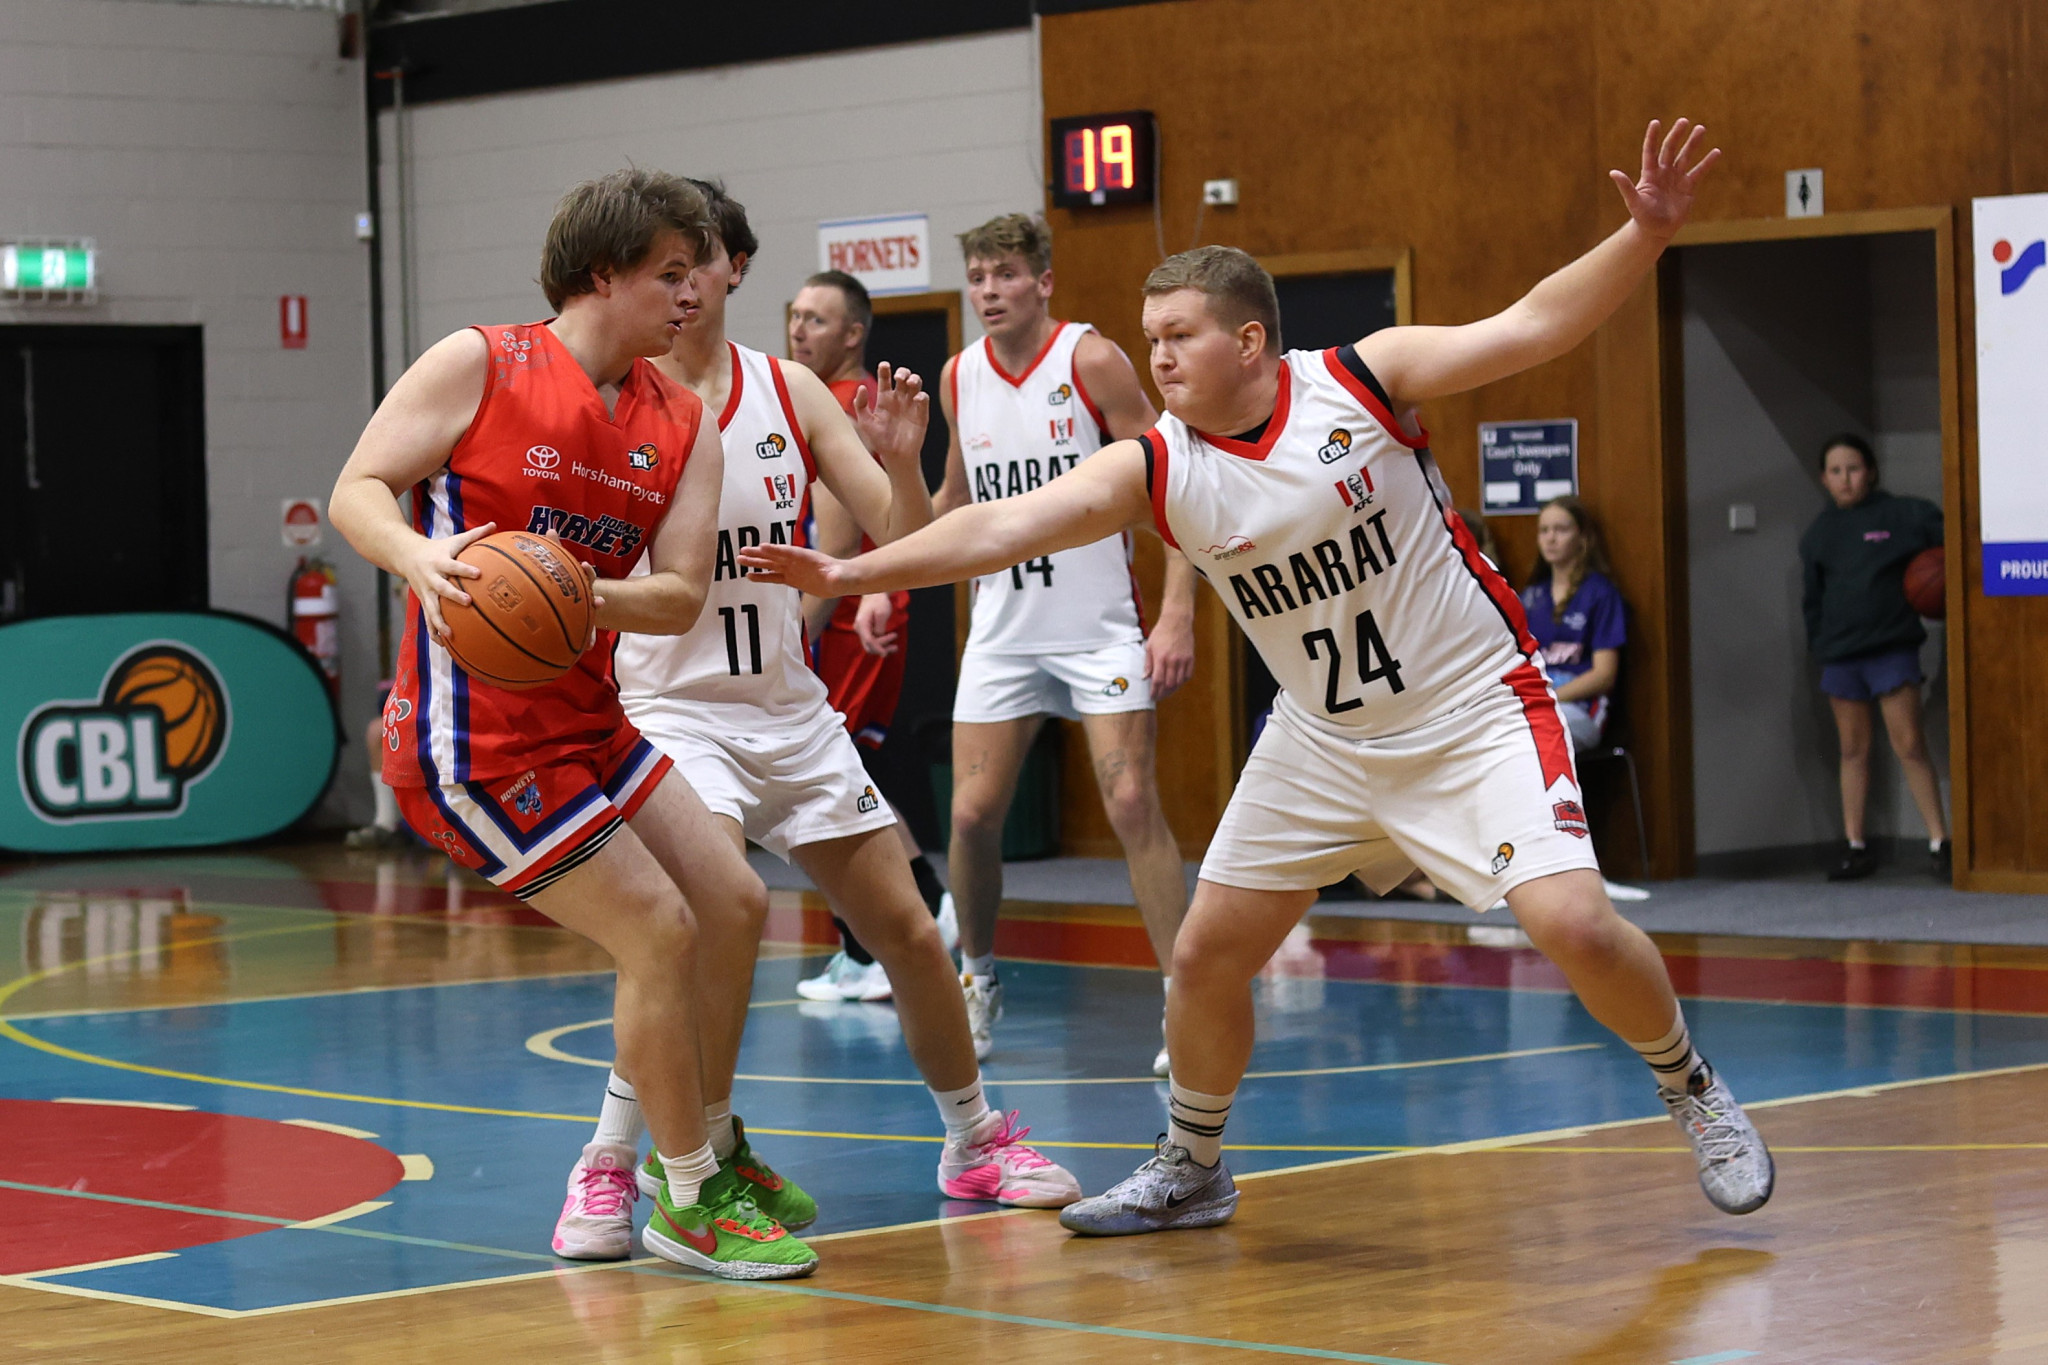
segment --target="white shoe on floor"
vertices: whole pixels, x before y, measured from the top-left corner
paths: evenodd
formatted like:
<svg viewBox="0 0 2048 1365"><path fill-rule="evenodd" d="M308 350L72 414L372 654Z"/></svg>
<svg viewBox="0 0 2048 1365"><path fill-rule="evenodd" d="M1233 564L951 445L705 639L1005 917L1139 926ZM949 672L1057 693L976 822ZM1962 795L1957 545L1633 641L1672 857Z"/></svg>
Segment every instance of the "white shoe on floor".
<svg viewBox="0 0 2048 1365"><path fill-rule="evenodd" d="M1003 993L1001 984L994 979L963 976L962 985L976 1061L985 1060L992 1050L992 1025L1003 1016Z"/></svg>
<svg viewBox="0 0 2048 1365"><path fill-rule="evenodd" d="M1163 1043L1155 1058L1153 1065L1153 1074L1156 1078L1165 1079L1170 1078L1170 1060L1168 1047ZM1161 1032L1164 1040L1165 1028L1165 1021L1162 1016Z"/></svg>
<svg viewBox="0 0 2048 1365"><path fill-rule="evenodd" d="M632 1147L594 1142L586 1146L569 1175L566 1198L551 1244L555 1254L568 1260L623 1260L631 1254L633 1204L639 1196L634 1174L639 1155Z"/></svg>
<svg viewBox="0 0 2048 1365"><path fill-rule="evenodd" d="M819 976L798 981L796 988L798 995L808 1000L877 1002L892 999L892 987L880 963L859 964L842 950L833 957Z"/></svg>
<svg viewBox="0 0 2048 1365"><path fill-rule="evenodd" d="M936 922L946 951L950 954L957 950L959 942L959 930L956 904L951 892L944 892L942 896L936 918Z"/></svg>

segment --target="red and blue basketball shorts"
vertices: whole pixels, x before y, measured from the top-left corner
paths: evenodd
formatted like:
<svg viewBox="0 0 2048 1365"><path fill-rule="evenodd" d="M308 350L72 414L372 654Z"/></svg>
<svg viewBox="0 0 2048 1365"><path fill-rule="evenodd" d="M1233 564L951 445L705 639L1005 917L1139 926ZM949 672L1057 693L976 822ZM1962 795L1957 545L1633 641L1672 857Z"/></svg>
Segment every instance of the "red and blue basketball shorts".
<svg viewBox="0 0 2048 1365"><path fill-rule="evenodd" d="M521 898L530 898L596 854L638 810L673 764L623 719L611 740L539 768L488 780L443 784L437 787L404 786L393 789L401 811L411 828L431 846L442 848L453 860Z"/></svg>
<svg viewBox="0 0 2048 1365"><path fill-rule="evenodd" d="M827 686L829 705L844 717L847 730L857 743L872 749L882 746L899 703L905 669L908 610L893 614L889 627L897 636L897 648L888 655L874 655L865 651L856 632L833 624L823 630L814 648L815 670Z"/></svg>

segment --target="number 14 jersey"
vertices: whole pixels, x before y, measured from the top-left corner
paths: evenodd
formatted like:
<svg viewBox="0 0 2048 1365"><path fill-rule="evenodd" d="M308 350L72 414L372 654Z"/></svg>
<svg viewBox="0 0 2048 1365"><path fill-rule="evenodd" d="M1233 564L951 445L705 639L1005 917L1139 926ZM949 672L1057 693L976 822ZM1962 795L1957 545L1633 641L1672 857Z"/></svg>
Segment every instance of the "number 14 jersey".
<svg viewBox="0 0 2048 1365"><path fill-rule="evenodd" d="M1425 441L1404 436L1377 381L1349 346L1284 355L1275 412L1255 441L1210 436L1167 414L1147 437L1154 516L1160 530L1207 577L1279 683L1289 713L1328 733L1361 738L1402 733L1456 710L1504 681L1532 705L1548 694L1520 602L1459 520Z"/></svg>

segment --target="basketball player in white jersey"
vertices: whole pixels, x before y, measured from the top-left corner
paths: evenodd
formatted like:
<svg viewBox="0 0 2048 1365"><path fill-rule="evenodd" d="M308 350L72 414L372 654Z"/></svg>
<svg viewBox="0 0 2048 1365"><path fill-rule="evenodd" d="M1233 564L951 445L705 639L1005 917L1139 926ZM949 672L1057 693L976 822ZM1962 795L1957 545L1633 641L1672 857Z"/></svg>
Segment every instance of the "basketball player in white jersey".
<svg viewBox="0 0 2048 1365"><path fill-rule="evenodd" d="M1023 762L1047 714L1080 721L1088 742L1105 811L1124 849L1136 903L1162 970L1168 966L1187 898L1181 854L1161 808L1156 784L1154 705L1184 683L1193 671L1193 569L1183 556L1169 552L1159 622L1145 634L1126 532L1117 527L1097 541L1010 564L975 580L970 634L961 662L953 719L953 788L948 874L958 911L963 980L978 1056L987 1056L1003 1000L995 968L995 929L1002 888L1001 836ZM1110 441L1143 433L1156 416L1126 356L1090 326L1051 318L1051 238L1042 220L1012 213L961 235L970 300L987 335L947 363L940 393L952 429L945 480L934 501L941 514L969 504L1003 503L1070 473ZM1165 1075L1167 1050L1160 1050L1154 1070Z"/></svg>
<svg viewBox="0 0 2048 1365"><path fill-rule="evenodd" d="M694 271L678 339L657 368L699 396L733 454L724 475L711 587L695 628L683 636L622 635L613 658L625 711L649 741L672 758L737 851L749 840L802 868L885 968L893 984L904 1037L945 1124L938 1185L947 1197L1056 1208L1081 1197L1075 1178L1021 1142L1025 1129L987 1104L951 960L914 881L887 804L882 802L805 652L798 592L753 579L735 556L749 546L797 543L808 488L820 481L875 541L884 543L929 522L931 512L920 461L927 403L916 376L882 369L874 397L859 402L852 420L811 371L727 341L724 309L758 247L742 207L717 184L693 180L709 204L717 235ZM705 959L727 964L743 957L750 970L699 974L697 999L706 1126L721 1169L738 1176L759 1208L787 1228L801 1229L818 1216L813 1198L754 1154L730 1105L764 906L692 904ZM619 1259L628 1254L640 1121L631 1079L613 1072L595 1134L572 1172L554 1249L575 1259ZM665 1174L652 1152L639 1170L639 1192L659 1190Z"/></svg>
<svg viewBox="0 0 2048 1365"><path fill-rule="evenodd" d="M1061 1222L1074 1231L1107 1236L1215 1224L1232 1216L1238 1195L1220 1156L1223 1129L1253 1046L1251 981L1325 885L1354 872L1382 891L1416 868L1479 911L1503 897L1533 943L1561 967L1588 1010L1643 1055L1695 1155L1703 1192L1729 1214L1760 1208L1773 1190L1773 1163L1760 1135L1692 1044L1661 958L1647 936L1614 913L1590 847L1568 740L1519 603L1460 522L1423 440L1394 419L1406 406L1499 380L1570 351L1627 298L1689 214L1696 182L1718 156L1680 119L1665 138L1650 124L1637 180L1613 171L1631 221L1499 315L1461 327L1394 327L1326 352L1278 352L1278 309L1270 277L1244 252L1209 246L1168 259L1146 279L1143 316L1154 375L1170 414L1140 440L1115 443L1056 483L998 509L969 508L848 564L794 549L751 551L745 560L815 593L864 592L947 580L1084 542L1149 519L1196 560L1282 687L1215 836L1175 952L1167 1025L1172 1058L1169 1127L1154 1158L1105 1195L1067 1207Z"/></svg>

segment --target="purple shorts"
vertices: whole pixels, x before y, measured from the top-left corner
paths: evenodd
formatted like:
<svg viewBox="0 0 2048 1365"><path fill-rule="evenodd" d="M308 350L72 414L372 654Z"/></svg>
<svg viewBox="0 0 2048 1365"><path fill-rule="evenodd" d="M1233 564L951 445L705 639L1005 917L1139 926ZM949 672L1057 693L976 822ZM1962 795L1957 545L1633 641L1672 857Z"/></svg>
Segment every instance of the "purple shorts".
<svg viewBox="0 0 2048 1365"><path fill-rule="evenodd" d="M1924 681L1919 662L1919 652L1917 648L1896 650L1825 665L1820 676L1820 689L1830 697L1856 702L1870 701L1909 685L1917 686Z"/></svg>

